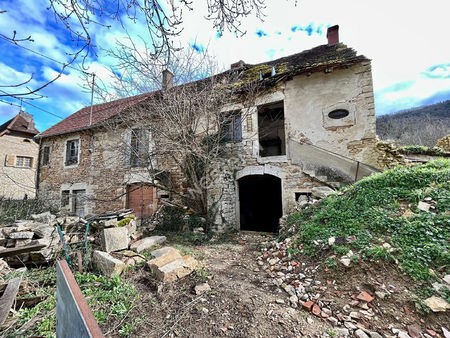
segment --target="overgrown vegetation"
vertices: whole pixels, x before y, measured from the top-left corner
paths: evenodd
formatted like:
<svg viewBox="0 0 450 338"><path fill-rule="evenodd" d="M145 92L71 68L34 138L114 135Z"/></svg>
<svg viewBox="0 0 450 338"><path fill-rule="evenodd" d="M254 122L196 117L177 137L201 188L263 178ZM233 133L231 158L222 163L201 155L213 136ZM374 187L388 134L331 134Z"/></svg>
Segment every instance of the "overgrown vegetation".
<svg viewBox="0 0 450 338"><path fill-rule="evenodd" d="M421 146L412 145L408 146L404 146L400 148L399 149L400 153L405 154L417 154L435 156L439 156L450 155L442 149L438 147L431 147Z"/></svg>
<svg viewBox="0 0 450 338"><path fill-rule="evenodd" d="M37 214L48 211L56 214L56 209L52 208L52 206L42 200L36 199L12 200L13 199L0 198L0 224L7 224L14 221L18 219L29 219L31 214Z"/></svg>
<svg viewBox="0 0 450 338"><path fill-rule="evenodd" d="M401 269L416 281L431 281L437 273L449 273L450 269L450 189L450 160L440 159L418 167L400 167L369 177L343 189L340 193L324 199L316 206L291 215L287 222L296 226L298 235L295 247L301 247L299 254L315 254L319 247L318 242L327 243L329 237L344 238L354 235L357 239L344 247L335 245L333 249L340 256L350 249L359 252L363 258L377 260L381 259L396 261ZM418 210L418 203L425 200L432 206L429 211ZM333 266L330 260L326 265Z"/></svg>
<svg viewBox="0 0 450 338"><path fill-rule="evenodd" d="M127 318L128 314L134 307L139 297L134 286L128 282L121 280L119 276L108 277L96 275L92 273L76 273L75 278L95 317L104 332L115 332L125 336L131 335L139 318ZM33 307L20 309L14 316L17 321L7 330L2 333L7 337L26 336L54 337L56 328L56 272L55 267L29 269L25 273L14 272L5 276L6 280L22 275L22 279L26 282L26 292L23 297L45 296L45 299ZM26 323L34 322L27 330Z"/></svg>

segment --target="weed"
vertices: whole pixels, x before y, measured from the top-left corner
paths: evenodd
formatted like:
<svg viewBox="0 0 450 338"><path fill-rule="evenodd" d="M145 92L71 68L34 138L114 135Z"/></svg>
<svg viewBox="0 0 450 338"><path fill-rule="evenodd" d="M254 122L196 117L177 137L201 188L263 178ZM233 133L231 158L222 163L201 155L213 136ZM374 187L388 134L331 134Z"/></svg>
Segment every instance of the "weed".
<svg viewBox="0 0 450 338"><path fill-rule="evenodd" d="M324 263L327 267L335 269L336 267L337 269L337 263L335 259L330 257L326 259Z"/></svg>

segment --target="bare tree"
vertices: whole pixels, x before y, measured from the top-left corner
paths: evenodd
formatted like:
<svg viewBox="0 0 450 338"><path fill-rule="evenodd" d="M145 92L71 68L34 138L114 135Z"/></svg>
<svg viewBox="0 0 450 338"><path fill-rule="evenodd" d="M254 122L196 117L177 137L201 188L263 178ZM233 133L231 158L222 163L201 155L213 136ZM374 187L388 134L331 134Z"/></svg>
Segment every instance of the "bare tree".
<svg viewBox="0 0 450 338"><path fill-rule="evenodd" d="M5 90L0 93L0 97L7 96L26 100L40 98L39 92L49 84L57 80L64 71L68 67L81 59L82 69L87 70L85 62L89 55L97 55L98 48L93 41L93 32L97 26L109 28L114 24L118 24L125 30L126 23L144 22L147 29L147 35L143 37L149 44L152 59L162 59L168 66L173 55L178 49L174 43L174 39L180 35L183 30L184 12L193 10L195 5L191 0L86 0L82 1L64 0L48 0L49 4L48 9L54 14L56 21L62 24L69 33L76 48L74 52L68 53L69 61L53 60L62 65L60 72L51 80L44 84L33 87L28 86L34 75L22 83L2 83L0 86L14 91ZM242 20L253 13L258 18L262 18L265 0L207 0L207 14L206 19L212 21L212 27L221 33L225 30L231 31L239 35L246 34L241 28ZM0 34L0 38L21 47L23 42L33 42L32 36L27 32L18 32L14 29L9 35ZM0 15L7 15L7 11L0 9ZM124 53L123 46L119 44L120 53Z"/></svg>

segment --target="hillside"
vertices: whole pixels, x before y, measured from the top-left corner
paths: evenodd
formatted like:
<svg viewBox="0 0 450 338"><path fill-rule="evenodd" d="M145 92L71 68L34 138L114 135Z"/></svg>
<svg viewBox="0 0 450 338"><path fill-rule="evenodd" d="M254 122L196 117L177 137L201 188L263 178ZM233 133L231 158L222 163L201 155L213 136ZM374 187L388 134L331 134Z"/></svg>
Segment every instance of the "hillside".
<svg viewBox="0 0 450 338"><path fill-rule="evenodd" d="M450 99L443 102L386 115L379 116L376 121L377 133L382 140L394 140L398 146L411 145L421 145L431 147L435 145L438 139L443 137L450 133Z"/></svg>

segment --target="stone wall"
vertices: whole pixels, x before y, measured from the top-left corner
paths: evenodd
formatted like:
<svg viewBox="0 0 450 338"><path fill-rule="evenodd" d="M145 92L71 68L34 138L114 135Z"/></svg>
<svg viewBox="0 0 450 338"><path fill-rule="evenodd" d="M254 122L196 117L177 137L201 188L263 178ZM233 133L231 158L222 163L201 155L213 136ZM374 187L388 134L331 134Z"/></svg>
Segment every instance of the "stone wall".
<svg viewBox="0 0 450 338"><path fill-rule="evenodd" d="M35 195L35 186L36 166L38 155L38 146L29 135L17 133L9 133L0 137L0 196L15 199L22 199L26 196L32 199ZM16 156L32 157L30 168L16 167Z"/></svg>

